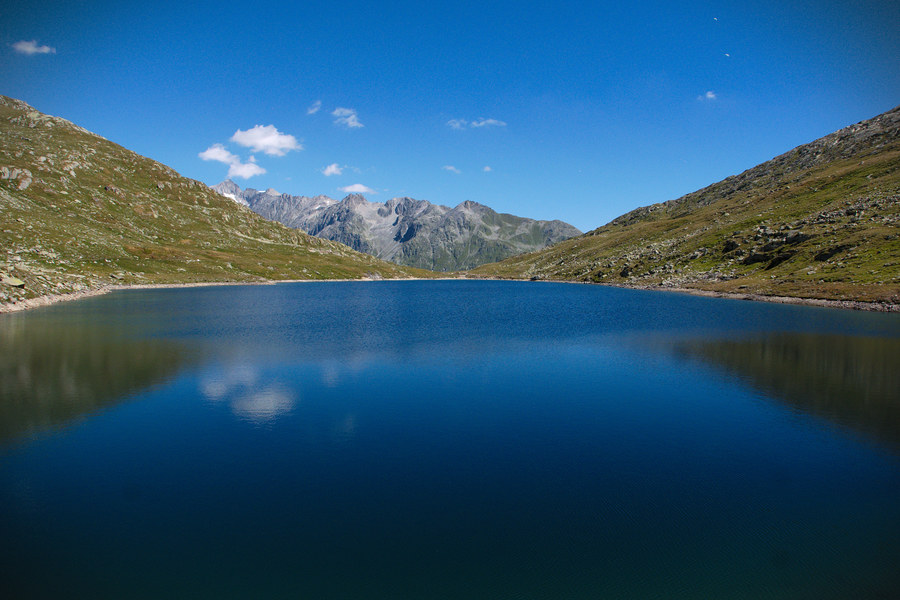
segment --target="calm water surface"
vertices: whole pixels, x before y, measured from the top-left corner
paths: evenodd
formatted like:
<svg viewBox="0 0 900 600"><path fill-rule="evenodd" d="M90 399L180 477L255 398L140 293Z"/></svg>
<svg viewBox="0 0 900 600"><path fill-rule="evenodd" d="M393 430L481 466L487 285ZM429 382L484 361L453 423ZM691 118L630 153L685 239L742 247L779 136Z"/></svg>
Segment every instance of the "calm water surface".
<svg viewBox="0 0 900 600"><path fill-rule="evenodd" d="M0 596L12 598L897 598L900 589L900 316L563 284L443 281L332 283L131 291L0 317Z"/></svg>

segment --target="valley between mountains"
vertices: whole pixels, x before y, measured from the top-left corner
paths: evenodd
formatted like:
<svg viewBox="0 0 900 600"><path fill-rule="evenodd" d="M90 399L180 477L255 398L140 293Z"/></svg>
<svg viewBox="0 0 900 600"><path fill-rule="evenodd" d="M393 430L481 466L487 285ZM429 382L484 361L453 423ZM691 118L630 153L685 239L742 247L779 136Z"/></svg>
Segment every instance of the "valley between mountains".
<svg viewBox="0 0 900 600"><path fill-rule="evenodd" d="M488 207L468 201L451 208L405 197L377 204L355 194L338 201L324 196L310 198L241 188L229 180L211 188L58 117L46 115L18 100L0 96L0 303L5 311L37 298L91 292L121 285L260 282L300 279L367 279L457 276L589 282L639 287L853 302L862 307L896 309L900 303L900 107L784 153L767 162L678 199L639 208L585 234L560 221L538 221L495 212Z"/></svg>

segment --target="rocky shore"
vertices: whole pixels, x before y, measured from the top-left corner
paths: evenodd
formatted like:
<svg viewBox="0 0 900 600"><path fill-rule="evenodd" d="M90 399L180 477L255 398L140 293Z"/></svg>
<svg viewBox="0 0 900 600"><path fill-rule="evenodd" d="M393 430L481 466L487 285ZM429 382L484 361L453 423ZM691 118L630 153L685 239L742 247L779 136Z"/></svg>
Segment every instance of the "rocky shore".
<svg viewBox="0 0 900 600"><path fill-rule="evenodd" d="M768 295L745 293L722 292L690 288L649 286L619 285L615 287L659 291L680 292L700 296L788 304L803 305L880 312L900 312L900 304L881 302L868 302L853 300L837 300Z"/></svg>

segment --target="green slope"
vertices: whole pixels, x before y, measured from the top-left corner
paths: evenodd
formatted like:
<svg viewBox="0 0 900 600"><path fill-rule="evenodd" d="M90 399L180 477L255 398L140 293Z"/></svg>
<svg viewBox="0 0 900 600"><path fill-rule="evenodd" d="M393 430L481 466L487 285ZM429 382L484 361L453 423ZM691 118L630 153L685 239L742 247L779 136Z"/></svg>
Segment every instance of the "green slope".
<svg viewBox="0 0 900 600"><path fill-rule="evenodd" d="M0 96L0 246L0 304L43 295L66 293L121 283L136 284L300 279L431 276L429 272L397 266L354 251L340 244L315 238L264 219L196 181L184 178L164 165L138 155L62 119L41 114L20 101Z"/></svg>
<svg viewBox="0 0 900 600"><path fill-rule="evenodd" d="M795 149L747 171L676 200L637 209L593 231L535 253L526 254L471 270L472 275L595 282L646 287L694 288L713 291L859 301L900 303L900 107L872 119L852 126Z"/></svg>

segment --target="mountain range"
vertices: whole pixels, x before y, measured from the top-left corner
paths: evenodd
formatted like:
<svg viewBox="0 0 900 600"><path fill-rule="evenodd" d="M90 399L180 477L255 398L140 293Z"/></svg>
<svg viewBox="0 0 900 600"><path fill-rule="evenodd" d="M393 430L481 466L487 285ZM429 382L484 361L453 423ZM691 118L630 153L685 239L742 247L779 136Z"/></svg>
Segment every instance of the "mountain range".
<svg viewBox="0 0 900 600"><path fill-rule="evenodd" d="M541 221L496 212L487 206L468 200L452 208L406 197L394 198L382 203L368 201L360 194L352 194L339 201L326 196L305 197L279 193L274 190L259 191L251 188L243 190L230 179L212 187L221 194L247 206L262 216L321 238L337 241L357 250L398 264L438 271L459 271L526 252L538 250L581 233L578 229L562 221Z"/></svg>
<svg viewBox="0 0 900 600"><path fill-rule="evenodd" d="M855 124L787 152L757 166L680 198L634 210L592 231L539 252L526 254L474 269L472 274L495 277L580 281L644 287L680 288L752 295L900 303L900 106L879 116Z"/></svg>

